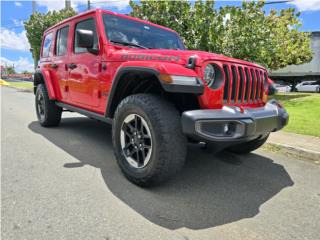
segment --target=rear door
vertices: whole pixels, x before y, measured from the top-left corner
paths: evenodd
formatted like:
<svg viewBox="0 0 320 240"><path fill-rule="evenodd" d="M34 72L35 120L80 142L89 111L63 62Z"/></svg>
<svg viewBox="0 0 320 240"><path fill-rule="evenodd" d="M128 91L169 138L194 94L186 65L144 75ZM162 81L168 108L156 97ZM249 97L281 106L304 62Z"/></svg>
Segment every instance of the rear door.
<svg viewBox="0 0 320 240"><path fill-rule="evenodd" d="M68 41L70 28L68 24L57 29L55 38L55 42L54 55L52 58L53 60L51 64L52 74L53 81L56 81L55 85L58 88L56 92L59 93L58 99L61 101L67 102L68 100L68 94L69 90L68 85L68 70L67 66L68 58Z"/></svg>
<svg viewBox="0 0 320 240"><path fill-rule="evenodd" d="M78 20L74 23L72 32L73 38L72 45L72 50L70 56L68 60L68 65L69 75L68 82L70 97L71 100L74 105L95 111L99 105L100 101L99 77L101 62L101 51L96 55L92 53L88 52L87 48L82 48L78 46L76 35L76 32L78 29L89 30L93 31L94 35L94 49L99 50L98 36L95 17L90 17L86 16L85 18Z"/></svg>

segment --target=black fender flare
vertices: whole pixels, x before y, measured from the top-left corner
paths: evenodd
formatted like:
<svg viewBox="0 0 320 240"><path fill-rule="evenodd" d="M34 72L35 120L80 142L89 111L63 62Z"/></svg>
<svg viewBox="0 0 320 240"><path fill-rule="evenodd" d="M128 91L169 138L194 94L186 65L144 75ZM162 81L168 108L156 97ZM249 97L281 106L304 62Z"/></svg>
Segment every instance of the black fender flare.
<svg viewBox="0 0 320 240"><path fill-rule="evenodd" d="M198 80L199 85L179 85L164 83L164 82L160 80L159 75L160 75L159 71L153 68L148 67L132 66L128 66L126 67L121 67L116 73L114 78L112 82L111 89L108 95L108 98L106 106L105 117L109 117L108 118L112 117L114 108L114 97L117 91L118 86L121 79L125 74L133 72L137 72L148 73L156 77L156 78L162 87L165 92L182 93L190 93L198 95L202 94L204 90L204 86L200 80Z"/></svg>

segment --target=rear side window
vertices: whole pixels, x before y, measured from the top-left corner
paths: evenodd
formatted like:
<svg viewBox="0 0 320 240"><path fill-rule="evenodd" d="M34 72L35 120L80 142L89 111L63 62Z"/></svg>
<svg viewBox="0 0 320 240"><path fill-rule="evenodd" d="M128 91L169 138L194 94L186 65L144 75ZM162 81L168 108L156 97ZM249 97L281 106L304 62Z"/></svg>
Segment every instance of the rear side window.
<svg viewBox="0 0 320 240"><path fill-rule="evenodd" d="M86 20L85 20L78 23L77 24L75 28L74 48L74 52L77 53L83 53L88 51L86 50L88 49L79 47L77 42L77 38L76 33L77 35L77 30L81 29L84 30L89 30L93 31L94 39L93 49L98 49L98 40L95 23L93 18L90 19Z"/></svg>
<svg viewBox="0 0 320 240"><path fill-rule="evenodd" d="M68 38L69 26L63 28L58 30L57 34L56 47L56 55L61 56L66 54L67 52L67 43Z"/></svg>
<svg viewBox="0 0 320 240"><path fill-rule="evenodd" d="M44 39L42 53L42 57L48 57L49 55L52 43L52 41L53 33L50 33L46 35Z"/></svg>

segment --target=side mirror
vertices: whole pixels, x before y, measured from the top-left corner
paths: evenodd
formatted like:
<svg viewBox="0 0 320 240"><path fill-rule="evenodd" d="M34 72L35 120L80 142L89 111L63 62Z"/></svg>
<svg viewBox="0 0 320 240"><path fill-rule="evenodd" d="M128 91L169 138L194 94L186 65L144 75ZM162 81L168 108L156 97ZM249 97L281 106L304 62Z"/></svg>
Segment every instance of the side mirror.
<svg viewBox="0 0 320 240"><path fill-rule="evenodd" d="M82 48L87 48L88 52L95 54L98 54L98 50L97 49L93 49L94 41L94 36L93 31L89 30L82 29L78 29L76 32L76 35L78 46Z"/></svg>
<svg viewBox="0 0 320 240"><path fill-rule="evenodd" d="M89 30L79 29L76 32L77 42L79 47L84 48L93 48L93 31Z"/></svg>

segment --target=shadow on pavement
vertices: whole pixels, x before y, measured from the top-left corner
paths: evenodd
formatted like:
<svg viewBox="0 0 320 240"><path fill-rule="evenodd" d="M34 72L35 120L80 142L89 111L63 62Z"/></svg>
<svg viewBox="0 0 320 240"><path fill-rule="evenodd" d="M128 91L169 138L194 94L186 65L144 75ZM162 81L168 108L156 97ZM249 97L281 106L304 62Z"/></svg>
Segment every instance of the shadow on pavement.
<svg viewBox="0 0 320 240"><path fill-rule="evenodd" d="M185 167L174 179L163 185L155 188L142 189L127 181L118 168L113 153L111 137L111 126L85 118L64 118L60 126L56 128L43 128L36 122L29 123L29 130L41 135L57 146L80 161L78 162L65 164L64 167L69 168L76 174L76 169L85 165L90 165L100 169L107 188L117 197L138 213L153 223L169 229L175 229L183 227L191 229L204 229L252 217L258 214L260 206L285 188L294 184L287 172L281 165L274 163L271 159L255 154L249 154L245 156L239 156L224 152L219 154L212 154L209 150L204 151L196 146L189 146L187 161Z"/></svg>

